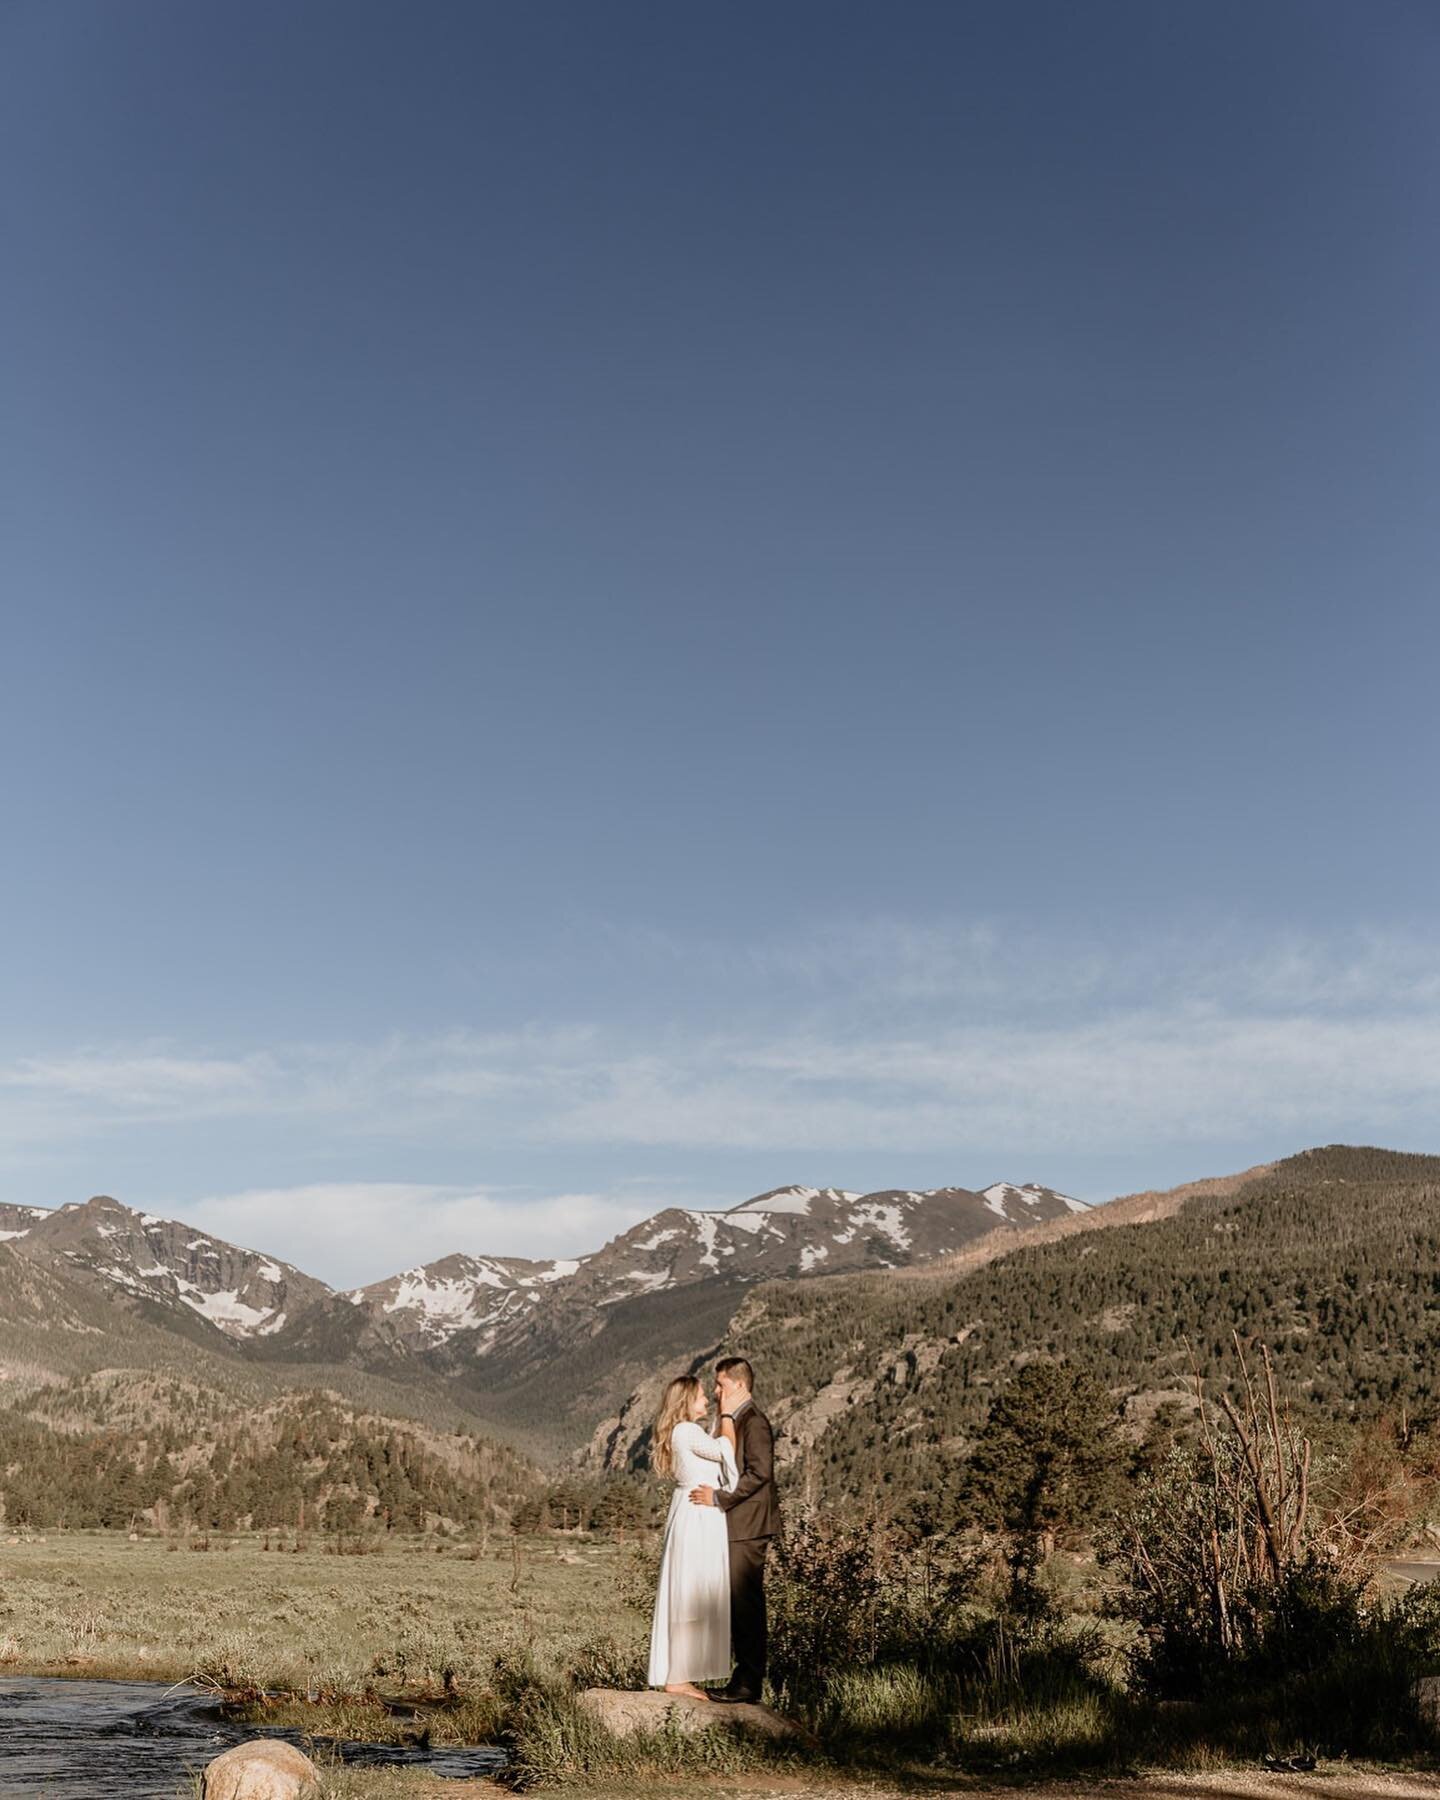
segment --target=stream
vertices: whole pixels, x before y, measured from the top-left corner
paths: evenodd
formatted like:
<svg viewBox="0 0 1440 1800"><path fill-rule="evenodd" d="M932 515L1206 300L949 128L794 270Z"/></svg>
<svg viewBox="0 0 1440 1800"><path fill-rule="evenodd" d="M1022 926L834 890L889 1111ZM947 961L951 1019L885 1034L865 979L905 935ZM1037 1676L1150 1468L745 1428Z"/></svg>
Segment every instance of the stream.
<svg viewBox="0 0 1440 1800"><path fill-rule="evenodd" d="M0 1678L0 1797L44 1796L46 1800L96 1800L96 1795L122 1796L124 1800L174 1800L187 1792L189 1777L226 1748L255 1737L278 1737L305 1747L301 1733L232 1722L224 1718L214 1698L192 1687L167 1688L161 1684L10 1677ZM492 1773L504 1763L504 1752L493 1747L423 1748L342 1742L333 1746L345 1763L374 1767L414 1767L433 1775L457 1779Z"/></svg>

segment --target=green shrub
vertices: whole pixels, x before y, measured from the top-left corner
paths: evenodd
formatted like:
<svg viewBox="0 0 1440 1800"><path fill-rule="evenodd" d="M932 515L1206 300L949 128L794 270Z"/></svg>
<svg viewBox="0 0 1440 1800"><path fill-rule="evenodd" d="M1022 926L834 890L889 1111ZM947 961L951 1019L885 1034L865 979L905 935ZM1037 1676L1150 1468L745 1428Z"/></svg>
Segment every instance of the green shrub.
<svg viewBox="0 0 1440 1800"><path fill-rule="evenodd" d="M790 1522L775 1553L768 1583L771 1679L778 1693L796 1700L815 1702L836 1674L891 1662L943 1662L947 1647L965 1636L965 1606L977 1583L982 1562L980 1552L957 1536L871 1518L856 1521L811 1513Z"/></svg>
<svg viewBox="0 0 1440 1800"><path fill-rule="evenodd" d="M605 1634L589 1639L575 1651L566 1666L565 1675L570 1685L578 1689L603 1688L627 1690L645 1688L648 1682L648 1646L635 1641L621 1644L613 1635Z"/></svg>
<svg viewBox="0 0 1440 1800"><path fill-rule="evenodd" d="M648 1628L656 1596L664 1538L657 1534L651 1542L639 1541L631 1545L618 1560L615 1581L615 1593L621 1605L645 1621Z"/></svg>
<svg viewBox="0 0 1440 1800"><path fill-rule="evenodd" d="M545 1679L538 1665L533 1648L526 1642L503 1648L494 1658L491 1672L490 1685L499 1700L512 1707L520 1704L534 1691L544 1685Z"/></svg>

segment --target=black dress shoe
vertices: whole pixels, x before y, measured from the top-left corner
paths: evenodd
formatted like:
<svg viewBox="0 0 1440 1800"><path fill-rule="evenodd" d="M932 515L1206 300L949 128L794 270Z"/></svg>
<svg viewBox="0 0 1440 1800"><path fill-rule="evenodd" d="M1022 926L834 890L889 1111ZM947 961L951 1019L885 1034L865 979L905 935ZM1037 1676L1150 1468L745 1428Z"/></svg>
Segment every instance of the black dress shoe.
<svg viewBox="0 0 1440 1800"><path fill-rule="evenodd" d="M711 1698L718 1702L737 1704L755 1704L759 1702L760 1696L758 1692L742 1688L737 1689L728 1687L713 1694Z"/></svg>

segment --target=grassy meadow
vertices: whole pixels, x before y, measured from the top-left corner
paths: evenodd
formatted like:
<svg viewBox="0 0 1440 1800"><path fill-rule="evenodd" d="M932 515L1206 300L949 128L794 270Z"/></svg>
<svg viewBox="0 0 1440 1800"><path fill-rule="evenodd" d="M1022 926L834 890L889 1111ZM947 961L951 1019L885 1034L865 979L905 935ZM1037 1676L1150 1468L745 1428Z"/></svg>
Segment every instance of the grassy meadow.
<svg viewBox="0 0 1440 1800"><path fill-rule="evenodd" d="M495 1656L518 1645L546 1646L562 1659L616 1622L616 1583L627 1552L609 1541L569 1545L551 1538L492 1540L488 1547L423 1538L393 1541L379 1554L337 1555L316 1539L301 1549L265 1550L261 1538L208 1538L209 1549L188 1548L184 1541L87 1532L0 1543L0 1666L16 1672L172 1682L199 1676L228 1687L355 1695L369 1688L444 1690L446 1673L489 1665Z"/></svg>
<svg viewBox="0 0 1440 1800"><path fill-rule="evenodd" d="M1318 1747L1327 1759L1399 1762L1416 1773L1434 1764L1408 1698L1409 1664L1362 1647L1311 1679L1190 1704L1146 1701L1126 1684L1124 1631L1106 1617L1093 1558L1056 1557L1044 1575L1053 1616L1043 1628L1017 1634L979 1589L956 1611L949 1645L871 1656L776 1692L776 1701L817 1735L809 1749L776 1748L734 1733L613 1740L574 1705L579 1687L641 1687L651 1573L644 1550L595 1537L555 1534L477 1542L391 1538L377 1554L338 1555L319 1540L278 1549L253 1536L185 1541L91 1533L0 1542L0 1672L210 1684L244 1719L312 1733L322 1767L327 1737L506 1746L511 1787L568 1786L594 1794L681 1789L702 1777L708 1791L964 1788L993 1783L1117 1780L1163 1769L1177 1775L1261 1767L1264 1758ZM803 1646L829 1641L851 1608L846 1583L826 1580L776 1594L778 1667L814 1665ZM328 1767L326 1800L410 1800L496 1791L490 1783L443 1783L418 1771L374 1773ZM1328 1749L1317 1721L1334 1719L1338 1732Z"/></svg>

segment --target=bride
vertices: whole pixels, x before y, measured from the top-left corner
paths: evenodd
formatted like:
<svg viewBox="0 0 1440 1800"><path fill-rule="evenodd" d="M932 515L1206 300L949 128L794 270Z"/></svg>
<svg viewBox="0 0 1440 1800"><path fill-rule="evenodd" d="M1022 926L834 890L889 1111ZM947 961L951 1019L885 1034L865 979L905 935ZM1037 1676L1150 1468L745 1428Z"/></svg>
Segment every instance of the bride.
<svg viewBox="0 0 1440 1800"><path fill-rule="evenodd" d="M709 1698L696 1682L728 1679L731 1669L729 1546L725 1513L716 1507L691 1505L688 1496L693 1487L705 1485L729 1492L737 1480L734 1421L722 1419L719 1436L711 1436L699 1422L709 1409L704 1387L697 1376L678 1376L668 1384L653 1427L653 1461L658 1474L674 1478L675 1486L665 1531L651 1639L648 1682L670 1693L704 1700Z"/></svg>

